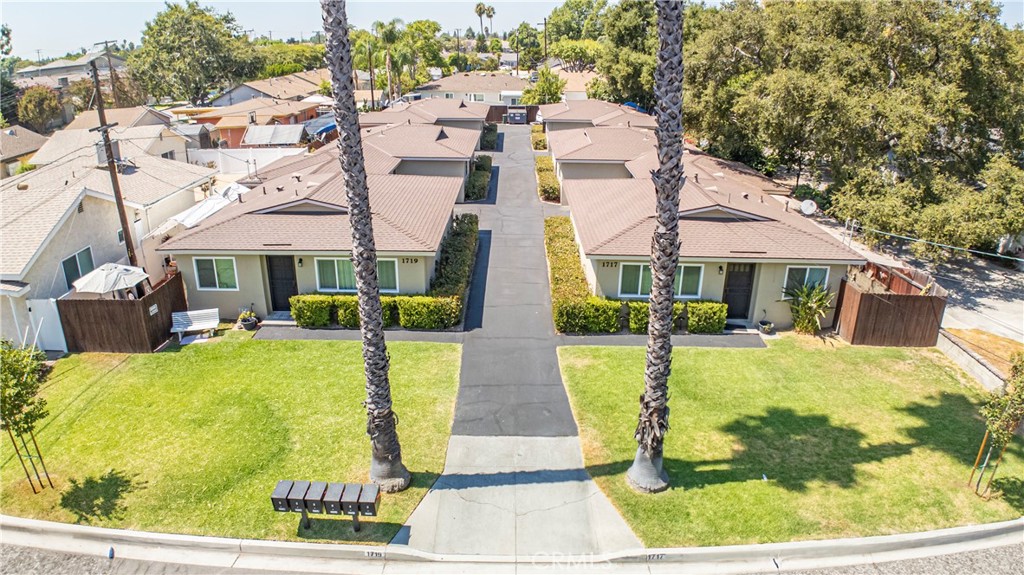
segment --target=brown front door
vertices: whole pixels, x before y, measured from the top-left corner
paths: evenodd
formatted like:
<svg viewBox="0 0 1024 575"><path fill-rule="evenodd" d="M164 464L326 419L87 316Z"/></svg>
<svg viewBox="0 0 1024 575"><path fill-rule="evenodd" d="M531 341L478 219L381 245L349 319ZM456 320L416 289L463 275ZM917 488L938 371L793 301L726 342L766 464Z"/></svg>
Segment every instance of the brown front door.
<svg viewBox="0 0 1024 575"><path fill-rule="evenodd" d="M266 256L271 298L271 311L290 311L289 297L298 294L294 261L293 256Z"/></svg>
<svg viewBox="0 0 1024 575"><path fill-rule="evenodd" d="M723 302L728 304L727 319L749 320L749 311L753 288L755 264L747 263L729 263L727 269L723 298Z"/></svg>

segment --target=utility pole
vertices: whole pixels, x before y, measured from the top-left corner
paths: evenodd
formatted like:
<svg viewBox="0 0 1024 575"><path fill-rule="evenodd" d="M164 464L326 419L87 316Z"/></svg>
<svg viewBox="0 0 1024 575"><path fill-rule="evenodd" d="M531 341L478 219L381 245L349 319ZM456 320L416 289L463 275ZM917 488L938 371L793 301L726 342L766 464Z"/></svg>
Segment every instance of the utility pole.
<svg viewBox="0 0 1024 575"><path fill-rule="evenodd" d="M107 161L107 166L124 239L129 263L133 268L138 266L132 234L132 229L128 220L119 184L116 164L109 134L109 130L118 124L107 124L103 100L100 90L99 72L94 59L90 62L96 94L97 110L99 121L99 126L89 130L101 132Z"/></svg>
<svg viewBox="0 0 1024 575"><path fill-rule="evenodd" d="M547 45L548 47L547 34L547 18L545 17L542 25L544 29L543 36L544 65L546 66L548 61L548 50Z"/></svg>
<svg viewBox="0 0 1024 575"><path fill-rule="evenodd" d="M100 43L104 44L104 48L108 65L108 70L110 79L112 96L115 108L120 108L120 101L117 92L114 69L109 44L113 41L103 41Z"/></svg>
<svg viewBox="0 0 1024 575"><path fill-rule="evenodd" d="M37 53L37 66L41 64L41 49L37 49L35 50Z"/></svg>

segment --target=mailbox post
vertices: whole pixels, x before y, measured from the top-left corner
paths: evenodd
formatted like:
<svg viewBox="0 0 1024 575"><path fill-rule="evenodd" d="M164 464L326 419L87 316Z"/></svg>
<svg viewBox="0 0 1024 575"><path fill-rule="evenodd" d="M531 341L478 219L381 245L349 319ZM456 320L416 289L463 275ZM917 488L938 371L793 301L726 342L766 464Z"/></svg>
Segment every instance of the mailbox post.
<svg viewBox="0 0 1024 575"><path fill-rule="evenodd" d="M377 515L379 503L381 498L379 486L372 484L350 484L281 480L271 494L271 500L274 510L280 512L293 512L302 514L302 527L307 530L312 526L308 513L325 513L329 515L351 515L354 532L360 531L359 514L372 517Z"/></svg>
<svg viewBox="0 0 1024 575"><path fill-rule="evenodd" d="M302 512L303 527L307 529L310 527L310 521L307 512L305 502L305 497L310 485L310 481L295 481L287 499L290 507L293 512Z"/></svg>
<svg viewBox="0 0 1024 575"><path fill-rule="evenodd" d="M359 513L359 497L362 487L360 484L346 484L341 497L342 509L344 514L353 516L353 530L357 533L360 529L358 517Z"/></svg>

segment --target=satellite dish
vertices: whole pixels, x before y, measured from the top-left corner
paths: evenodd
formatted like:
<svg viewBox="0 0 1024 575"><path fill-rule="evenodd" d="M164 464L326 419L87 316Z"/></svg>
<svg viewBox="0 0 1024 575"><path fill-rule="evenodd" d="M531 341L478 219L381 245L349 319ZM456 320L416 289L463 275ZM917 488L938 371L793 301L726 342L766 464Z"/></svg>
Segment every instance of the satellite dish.
<svg viewBox="0 0 1024 575"><path fill-rule="evenodd" d="M808 199L801 202L800 209L803 214L808 216L812 215L817 211L818 207L816 203L812 200Z"/></svg>

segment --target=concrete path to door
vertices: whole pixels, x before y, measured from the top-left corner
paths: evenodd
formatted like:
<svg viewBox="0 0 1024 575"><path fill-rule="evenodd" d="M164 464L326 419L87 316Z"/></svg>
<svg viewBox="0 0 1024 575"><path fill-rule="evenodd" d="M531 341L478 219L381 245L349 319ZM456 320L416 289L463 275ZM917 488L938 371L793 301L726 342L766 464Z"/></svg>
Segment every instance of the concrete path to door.
<svg viewBox="0 0 1024 575"><path fill-rule="evenodd" d="M467 555L539 556L554 554L585 555L639 548L643 546L584 469L578 431L560 375L556 351L559 342L553 328L543 234L545 207L537 196L528 125L501 127L504 147L493 156L499 181L487 200L460 209L480 215L481 238L464 332L460 385L445 470L393 542L428 552Z"/></svg>

